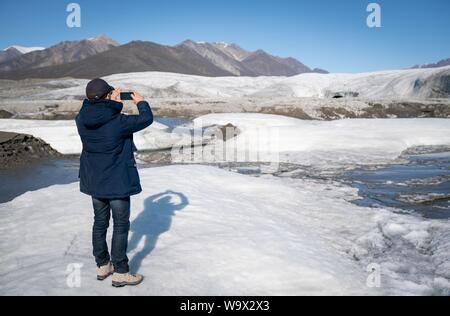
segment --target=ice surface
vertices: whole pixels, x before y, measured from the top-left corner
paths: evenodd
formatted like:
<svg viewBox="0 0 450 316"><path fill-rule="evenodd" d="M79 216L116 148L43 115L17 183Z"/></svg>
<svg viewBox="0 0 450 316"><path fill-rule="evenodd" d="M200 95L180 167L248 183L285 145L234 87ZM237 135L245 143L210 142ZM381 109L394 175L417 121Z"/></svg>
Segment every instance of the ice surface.
<svg viewBox="0 0 450 316"><path fill-rule="evenodd" d="M205 166L171 166L140 170L144 191L132 199L132 219L129 254L131 267L146 275L143 283L135 288L113 289L108 281L100 282L95 280L95 265L91 256L90 232L93 214L90 198L78 192L78 184L58 185L32 192L28 192L10 202L0 205L2 220L0 228L3 237L1 243L0 294L106 295L110 294L181 295L265 295L420 294L449 294L448 244L441 244L439 234L448 234L449 225L410 216L397 215L388 210L363 208L347 202L357 196L356 190L338 183L276 178L269 176L256 178ZM82 263L80 287L69 287L66 282L67 265ZM381 288L368 288L366 281L369 277L367 266L372 263L379 264L381 269Z"/></svg>

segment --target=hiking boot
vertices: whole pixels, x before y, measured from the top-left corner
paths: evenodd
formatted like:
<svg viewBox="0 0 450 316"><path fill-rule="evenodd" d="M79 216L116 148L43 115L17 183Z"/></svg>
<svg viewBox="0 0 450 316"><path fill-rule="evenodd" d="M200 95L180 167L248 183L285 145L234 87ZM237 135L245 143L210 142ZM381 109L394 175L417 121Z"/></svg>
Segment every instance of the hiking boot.
<svg viewBox="0 0 450 316"><path fill-rule="evenodd" d="M97 280L105 280L106 278L114 273L114 269L111 263L107 263L109 264L99 267L97 267Z"/></svg>
<svg viewBox="0 0 450 316"><path fill-rule="evenodd" d="M143 279L143 276L139 274L123 273L114 273L112 277L112 286L117 287L122 287L128 285L133 286L137 285L141 283Z"/></svg>

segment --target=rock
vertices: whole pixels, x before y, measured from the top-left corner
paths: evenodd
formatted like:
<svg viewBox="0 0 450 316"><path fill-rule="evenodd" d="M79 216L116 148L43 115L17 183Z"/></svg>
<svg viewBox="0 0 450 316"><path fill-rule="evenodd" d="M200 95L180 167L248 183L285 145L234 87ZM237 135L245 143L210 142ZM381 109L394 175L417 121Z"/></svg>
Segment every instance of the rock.
<svg viewBox="0 0 450 316"><path fill-rule="evenodd" d="M322 107L320 110L321 114L321 118L327 120L336 120L346 118L356 118L356 114L342 107Z"/></svg>
<svg viewBox="0 0 450 316"><path fill-rule="evenodd" d="M230 139L235 137L240 134L240 130L235 126L230 123L227 124L223 126L218 126L218 128L222 134L223 138L223 141L226 141Z"/></svg>
<svg viewBox="0 0 450 316"><path fill-rule="evenodd" d="M5 110L1 109L0 110L0 119L11 118L14 114L11 113Z"/></svg>
<svg viewBox="0 0 450 316"><path fill-rule="evenodd" d="M48 144L41 140L30 135L5 132L0 132L0 169L6 169L31 162L40 159L62 156Z"/></svg>
<svg viewBox="0 0 450 316"><path fill-rule="evenodd" d="M361 111L363 113L358 117L369 118L450 118L450 108L449 104L435 103L430 102L426 104L419 102L393 101L392 102L384 104L369 102L369 106Z"/></svg>

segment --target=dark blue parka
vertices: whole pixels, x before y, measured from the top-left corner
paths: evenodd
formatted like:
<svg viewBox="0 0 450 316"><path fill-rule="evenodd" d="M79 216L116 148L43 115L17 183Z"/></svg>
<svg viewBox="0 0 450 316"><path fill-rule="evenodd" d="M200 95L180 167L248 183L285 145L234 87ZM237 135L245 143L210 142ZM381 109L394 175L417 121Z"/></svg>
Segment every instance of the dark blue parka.
<svg viewBox="0 0 450 316"><path fill-rule="evenodd" d="M83 144L83 148L80 160L80 191L91 196L98 198L115 199L122 198L137 194L142 191L134 157L135 147L133 141L133 134L151 125L153 121L153 115L148 103L144 101L138 103L139 115L128 115L120 114L124 104L114 101L102 99L103 100L85 100L76 120L77 128Z"/></svg>

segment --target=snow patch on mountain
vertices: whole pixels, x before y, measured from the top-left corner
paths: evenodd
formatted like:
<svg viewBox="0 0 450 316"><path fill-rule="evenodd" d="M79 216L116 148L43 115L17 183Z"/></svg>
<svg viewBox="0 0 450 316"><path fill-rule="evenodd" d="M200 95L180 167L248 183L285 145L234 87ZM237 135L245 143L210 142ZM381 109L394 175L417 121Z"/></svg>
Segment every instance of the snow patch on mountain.
<svg viewBox="0 0 450 316"><path fill-rule="evenodd" d="M20 53L25 54L34 51L38 51L46 49L43 47L27 47L15 45L9 47L4 49L4 51L9 50L7 49L13 48L19 51Z"/></svg>

